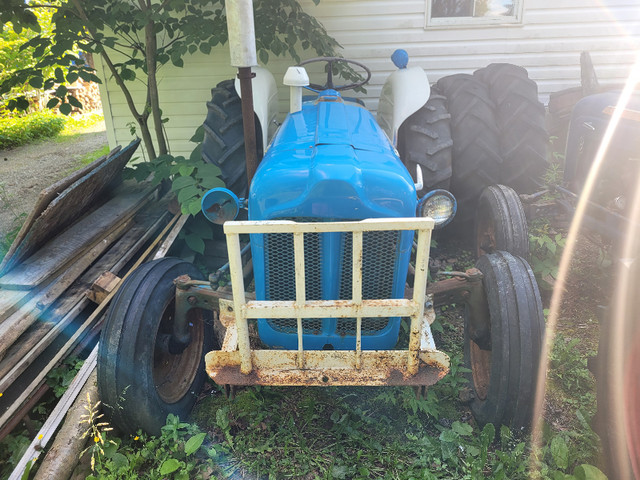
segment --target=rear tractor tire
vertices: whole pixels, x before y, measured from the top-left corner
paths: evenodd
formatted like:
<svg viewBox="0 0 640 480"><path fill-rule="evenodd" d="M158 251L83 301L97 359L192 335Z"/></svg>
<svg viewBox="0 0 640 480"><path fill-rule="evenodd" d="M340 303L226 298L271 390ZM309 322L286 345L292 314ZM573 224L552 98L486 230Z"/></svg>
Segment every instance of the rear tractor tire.
<svg viewBox="0 0 640 480"><path fill-rule="evenodd" d="M477 257L500 250L528 259L529 255L529 243L527 222L523 206L516 192L509 187L502 185L494 185L485 189L480 197L476 213L476 249Z"/></svg>
<svg viewBox="0 0 640 480"><path fill-rule="evenodd" d="M208 113L204 123L204 138L202 146L202 155L204 160L219 167L221 171L221 178L225 183L226 187L232 191L240 198L247 198L249 186L247 179L244 135L241 100L236 92L233 80L226 80L218 84L216 88L211 89L212 98L207 104ZM261 130L259 122L256 117L256 139L257 157L259 162L263 155L263 146Z"/></svg>
<svg viewBox="0 0 640 480"><path fill-rule="evenodd" d="M448 109L451 116L451 130L453 142L451 189L458 203L458 211L453 224L470 226L475 212L475 205L485 187L500 183L502 164L498 137L499 133L494 113L495 104L490 98L486 87L471 75L457 74L440 79L437 83L438 88L448 99Z"/></svg>
<svg viewBox="0 0 640 480"><path fill-rule="evenodd" d="M478 424L506 425L516 430L527 429L531 424L535 400L537 374L544 334L544 320L540 296L533 272L526 261L507 252L497 252L480 257L476 266L482 273L488 308L488 318L483 320L483 337L474 337L471 326L479 319L472 319L470 309L466 308L465 321L464 355L466 367L472 372L468 375L473 395L470 407Z"/></svg>
<svg viewBox="0 0 640 480"><path fill-rule="evenodd" d="M423 176L424 186L422 190L416 193L420 196L434 189L443 189L448 190L450 186L450 179L452 172L451 161L453 141L451 137L450 122L451 117L446 106L446 98L432 87L430 98L427 103L403 122L398 133L398 149L401 159L414 180L417 181L416 172L418 165L423 167Z"/></svg>
<svg viewBox="0 0 640 480"><path fill-rule="evenodd" d="M189 311L187 320L190 326L191 342L181 353L173 354L169 351L168 342L174 321L175 309L175 287L172 280L187 273L192 279L202 280L202 274L190 263L175 258L165 258L141 265L126 279L113 300L102 331L98 353L98 390L103 405L108 412L105 420L127 433L135 433L139 428L151 434L158 435L165 424L167 415L171 413L181 418L187 418L205 381L204 355L214 347L213 321L211 313L205 310L193 309Z"/></svg>
<svg viewBox="0 0 640 480"><path fill-rule="evenodd" d="M495 117L500 134L499 139L501 154L505 162L500 182L521 193L532 193L540 189L542 183L541 179L548 165L546 156L549 137L545 127L545 107L539 100L537 84L529 78L527 70L522 67L505 63L495 63L474 72L474 76L487 86L490 97L496 106Z"/></svg>

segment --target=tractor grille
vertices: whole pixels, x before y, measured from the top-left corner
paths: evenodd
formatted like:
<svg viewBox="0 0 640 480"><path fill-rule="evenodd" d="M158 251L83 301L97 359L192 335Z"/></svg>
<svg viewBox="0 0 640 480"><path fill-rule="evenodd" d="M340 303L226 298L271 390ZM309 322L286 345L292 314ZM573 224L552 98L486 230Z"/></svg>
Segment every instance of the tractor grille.
<svg viewBox="0 0 640 480"><path fill-rule="evenodd" d="M379 232L364 232L363 237L363 299L376 299L391 298L393 285L395 264L397 256L397 245L400 233L396 231L383 231ZM295 275L293 235L288 233L264 234L266 278L266 300L295 301ZM333 259L323 259L323 234L307 233L304 237L305 277L305 292L307 300L323 300L322 283L322 263ZM339 284L333 298L347 300L352 298L352 233L342 234L340 252L335 252L335 257L340 258L339 269ZM356 334L356 318L340 318L334 320L324 319L324 322L335 322L335 331L326 333L344 336ZM376 335L388 325L389 318L362 318L362 335ZM294 335L297 330L297 319L268 319L269 325L277 331ZM320 334L323 329L323 319L303 319L303 334ZM311 219L295 219L299 221L310 221Z"/></svg>
<svg viewBox="0 0 640 480"><path fill-rule="evenodd" d="M390 298L392 294L396 256L396 247L399 240L399 231L383 231L379 232L363 232L363 247L362 296L364 300ZM383 317L362 318L362 335L370 335L375 334L386 327L389 320ZM352 299L352 273L350 268L342 268L339 299ZM342 318L337 320L336 333L340 335L356 335L356 318ZM352 265L352 233L344 234L343 265Z"/></svg>
<svg viewBox="0 0 640 480"><path fill-rule="evenodd" d="M295 301L295 271L293 235L287 233L265 234L265 256L267 277L266 288L266 299L291 301ZM305 276L305 295L308 300L322 300L321 264L320 260L322 244L321 234L311 233L304 235ZM297 319L269 319L269 323L272 328L283 333L297 333ZM322 319L303 319L303 334L319 334L322 329Z"/></svg>

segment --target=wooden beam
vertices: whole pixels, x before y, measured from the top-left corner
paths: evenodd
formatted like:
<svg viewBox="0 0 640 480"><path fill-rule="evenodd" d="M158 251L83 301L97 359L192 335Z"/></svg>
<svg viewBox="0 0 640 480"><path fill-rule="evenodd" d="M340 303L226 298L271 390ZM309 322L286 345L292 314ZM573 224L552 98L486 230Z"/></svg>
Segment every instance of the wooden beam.
<svg viewBox="0 0 640 480"><path fill-rule="evenodd" d="M20 480L25 470L30 463L32 465L39 456L42 450L53 436L58 427L63 420L68 410L75 400L89 378L94 371L97 361L98 346L96 345L65 393L63 395L51 414L46 420L35 439L33 440L9 477L9 480Z"/></svg>
<svg viewBox="0 0 640 480"><path fill-rule="evenodd" d="M21 395L9 405L0 417L0 429L12 418L20 407L28 398L46 376L50 370L66 357L71 350L85 333L91 329L96 320L101 316L118 289L115 289L93 312L73 334L69 338L45 367L41 369L29 384L22 391ZM122 282L155 250L158 244L175 223L180 215L176 215L162 231L123 277Z"/></svg>

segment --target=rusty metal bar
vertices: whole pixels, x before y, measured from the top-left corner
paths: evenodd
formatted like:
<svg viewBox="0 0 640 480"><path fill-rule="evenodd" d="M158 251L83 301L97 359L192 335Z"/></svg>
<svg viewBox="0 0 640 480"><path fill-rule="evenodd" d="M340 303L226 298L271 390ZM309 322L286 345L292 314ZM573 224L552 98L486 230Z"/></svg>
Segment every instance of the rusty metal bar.
<svg viewBox="0 0 640 480"><path fill-rule="evenodd" d="M413 300L401 299L384 299L380 300L363 300L360 306L349 300L329 300L307 301L304 306L298 306L295 301L251 301L246 304L245 311L246 317L254 319L263 318L297 318L298 313L301 313L303 318L332 318L367 317L410 316L415 314L418 307Z"/></svg>
<svg viewBox="0 0 640 480"><path fill-rule="evenodd" d="M352 300L355 305L362 306L362 267L363 263L362 259L363 251L363 232L353 232L352 237L353 250L352 253ZM356 315L356 369L360 369L362 364L362 350L361 346L362 342L361 338L362 334L362 315Z"/></svg>
<svg viewBox="0 0 640 480"><path fill-rule="evenodd" d="M299 307L304 307L306 302L305 283L304 239L304 233L296 231L293 235L294 243L295 284L296 290L296 306L298 307L297 322L298 350L298 357L297 362L298 368L303 368L304 364L303 335L302 318L302 309Z"/></svg>
<svg viewBox="0 0 640 480"><path fill-rule="evenodd" d="M422 328L424 309L425 295L428 273L428 257L431 235L431 230L419 230L417 243L415 273L414 280L413 301L417 310L411 317L409 346L408 370L411 375L417 373L419 366L418 352L420 348L420 335Z"/></svg>
<svg viewBox="0 0 640 480"><path fill-rule="evenodd" d="M310 350L305 352L305 369L296 369L297 350L253 350L252 355L254 370L248 375L241 374L238 367L239 352L211 352L206 355L207 372L217 384L297 386L296 385L318 386L343 385L431 385L446 375L449 367L449 359L445 353L437 350L419 352L419 358L422 366L417 374L410 376L406 370L406 351L400 350L372 351L366 349L362 353L362 369L347 368L355 362L356 351L340 351Z"/></svg>
<svg viewBox="0 0 640 480"><path fill-rule="evenodd" d="M242 270L242 263L240 251L240 242L238 234L232 233L227 235L227 246L229 258L230 269L236 324L238 335L238 345L241 362L240 370L244 374L250 373L252 369L249 335L247 318L244 316L242 311L246 303Z"/></svg>
<svg viewBox="0 0 640 480"><path fill-rule="evenodd" d="M245 148L245 154L248 185L250 185L253 177L257 168L256 134L255 127L252 84L252 78L256 75L252 73L251 67L238 67L238 77L240 81L242 111Z"/></svg>

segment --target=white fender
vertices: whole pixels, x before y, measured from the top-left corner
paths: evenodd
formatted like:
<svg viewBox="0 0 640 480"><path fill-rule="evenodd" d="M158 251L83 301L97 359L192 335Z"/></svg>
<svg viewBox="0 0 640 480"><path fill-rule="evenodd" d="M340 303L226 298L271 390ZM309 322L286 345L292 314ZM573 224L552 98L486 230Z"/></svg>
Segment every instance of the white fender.
<svg viewBox="0 0 640 480"><path fill-rule="evenodd" d="M388 77L382 89L379 101L377 116L378 123L388 136L394 146L397 146L397 138L398 130L403 122L411 115L425 105L430 95L430 86L426 74L422 68L418 66L398 69Z"/></svg>
<svg viewBox="0 0 640 480"><path fill-rule="evenodd" d="M276 122L276 118L278 114L278 102L277 87L275 79L271 73L265 68L258 66L253 66L252 71L256 75L252 80L252 84L254 111L257 116L260 123L262 133L263 151L265 151L278 126ZM237 93L241 98L240 85L240 80L236 78L234 84Z"/></svg>

